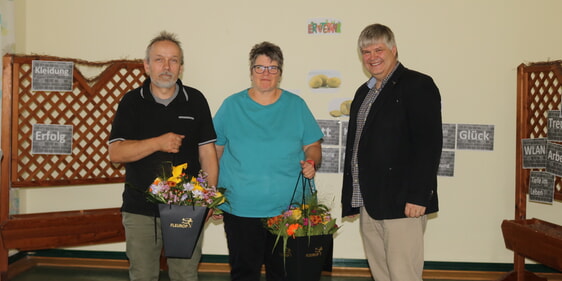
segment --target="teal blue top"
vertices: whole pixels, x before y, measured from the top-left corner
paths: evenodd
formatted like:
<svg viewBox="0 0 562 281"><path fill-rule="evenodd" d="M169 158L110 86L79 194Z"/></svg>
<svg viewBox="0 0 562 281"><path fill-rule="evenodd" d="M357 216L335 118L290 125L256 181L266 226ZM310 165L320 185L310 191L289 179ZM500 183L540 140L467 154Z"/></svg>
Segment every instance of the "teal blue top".
<svg viewBox="0 0 562 281"><path fill-rule="evenodd" d="M214 117L214 124L217 135L216 145L224 146L224 151L220 161L220 169L218 186L227 188L226 195L230 203L221 205L222 210L237 216L259 218L279 215L290 203L297 179L301 169L300 161L305 159L303 146L311 144L321 139L323 134L315 119L303 99L296 95L284 90L278 100L273 104L264 106L257 103L250 98L247 89L226 98ZM302 186L295 198L301 199Z"/></svg>

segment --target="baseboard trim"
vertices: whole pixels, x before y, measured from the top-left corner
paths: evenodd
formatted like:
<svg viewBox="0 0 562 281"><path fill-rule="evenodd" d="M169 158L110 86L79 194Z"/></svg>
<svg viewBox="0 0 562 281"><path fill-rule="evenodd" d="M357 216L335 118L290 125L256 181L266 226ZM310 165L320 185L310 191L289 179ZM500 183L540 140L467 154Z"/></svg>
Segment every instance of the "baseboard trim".
<svg viewBox="0 0 562 281"><path fill-rule="evenodd" d="M124 253L120 252L75 251L69 250L43 250L31 252L19 253L11 257L8 273L9 279L37 266L85 268L114 269L126 270L129 266ZM498 280L514 268L512 264L489 263L425 262L423 278L440 280ZM369 277L370 273L365 260L357 259L334 259L332 272L324 272L325 275L356 277ZM199 272L229 273L228 257L224 255L204 255L199 268ZM550 281L562 281L562 273L539 264L528 264L526 269L541 277L546 278Z"/></svg>

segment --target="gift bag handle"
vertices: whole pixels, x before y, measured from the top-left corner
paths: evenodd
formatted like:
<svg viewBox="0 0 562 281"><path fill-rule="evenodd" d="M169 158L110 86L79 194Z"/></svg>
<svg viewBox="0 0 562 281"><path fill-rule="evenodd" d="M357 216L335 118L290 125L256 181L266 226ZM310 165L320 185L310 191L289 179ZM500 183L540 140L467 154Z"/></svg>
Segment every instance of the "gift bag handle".
<svg viewBox="0 0 562 281"><path fill-rule="evenodd" d="M311 196L316 190L315 184L313 179L309 179L305 177L304 176L302 172L300 172L295 185L291 200L289 203L289 206L294 203L296 192L299 187L299 183L301 184L302 188L302 204L305 204L306 200L305 199L306 197L307 185L309 188Z"/></svg>

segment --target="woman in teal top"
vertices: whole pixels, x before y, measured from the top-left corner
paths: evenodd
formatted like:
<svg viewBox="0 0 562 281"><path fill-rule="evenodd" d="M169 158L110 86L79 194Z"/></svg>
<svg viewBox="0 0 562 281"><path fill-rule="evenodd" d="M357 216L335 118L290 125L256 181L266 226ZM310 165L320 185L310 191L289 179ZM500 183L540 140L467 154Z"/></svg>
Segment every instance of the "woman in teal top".
<svg viewBox="0 0 562 281"><path fill-rule="evenodd" d="M251 280L260 281L261 265L266 264L266 276L268 281L283 280L284 272L274 272L268 265L272 246L267 244L269 232L263 227L262 218L277 216L289 206L300 171L307 179L315 176L316 166L321 162L321 141L323 134L311 112L302 98L279 88L283 64L283 57L280 47L268 42L264 42L254 46L250 53L250 67L252 87L226 98L213 119L217 136L216 144L220 162L219 186L227 188L226 195L230 203L223 205L225 230L229 249L229 260L231 267L231 280Z"/></svg>

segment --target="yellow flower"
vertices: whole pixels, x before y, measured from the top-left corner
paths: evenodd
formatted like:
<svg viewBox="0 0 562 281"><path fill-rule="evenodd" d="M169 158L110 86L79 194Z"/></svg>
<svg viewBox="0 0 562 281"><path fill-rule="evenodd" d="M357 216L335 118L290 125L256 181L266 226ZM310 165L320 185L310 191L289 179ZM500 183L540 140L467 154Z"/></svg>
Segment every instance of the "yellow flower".
<svg viewBox="0 0 562 281"><path fill-rule="evenodd" d="M220 192L216 192L215 194L215 198L221 198L222 196L222 200L218 203L219 205L225 202L226 201L226 197L223 197L223 194Z"/></svg>
<svg viewBox="0 0 562 281"><path fill-rule="evenodd" d="M291 218L294 218L292 219L297 220L301 217L302 213L303 212L299 209L294 209L293 211L292 209Z"/></svg>
<svg viewBox="0 0 562 281"><path fill-rule="evenodd" d="M172 167L172 175L167 181L173 182L177 184L178 183L182 181L181 176L183 172L183 170L187 168L189 164L185 163L183 164Z"/></svg>
<svg viewBox="0 0 562 281"><path fill-rule="evenodd" d="M202 191L206 190L198 183L193 185L194 186L194 190L198 190Z"/></svg>

